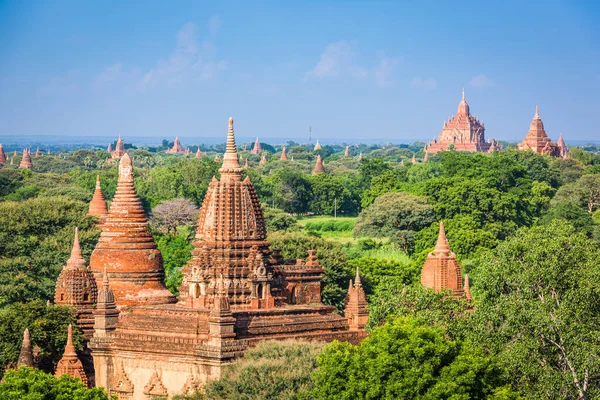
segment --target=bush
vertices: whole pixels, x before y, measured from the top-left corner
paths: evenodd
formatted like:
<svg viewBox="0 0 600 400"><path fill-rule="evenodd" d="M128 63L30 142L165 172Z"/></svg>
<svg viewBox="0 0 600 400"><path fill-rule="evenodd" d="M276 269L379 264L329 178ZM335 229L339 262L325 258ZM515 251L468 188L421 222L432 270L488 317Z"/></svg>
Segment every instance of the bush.
<svg viewBox="0 0 600 400"><path fill-rule="evenodd" d="M355 223L354 219L349 220L345 219L336 220L332 218L331 220L308 222L305 225L305 229L309 231L318 232L351 232L353 228Z"/></svg>

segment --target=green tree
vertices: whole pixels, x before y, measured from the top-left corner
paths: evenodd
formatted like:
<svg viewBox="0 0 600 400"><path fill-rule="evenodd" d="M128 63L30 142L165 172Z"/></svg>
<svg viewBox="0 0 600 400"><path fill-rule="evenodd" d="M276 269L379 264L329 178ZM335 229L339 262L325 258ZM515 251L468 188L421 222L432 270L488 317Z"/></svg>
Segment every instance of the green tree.
<svg viewBox="0 0 600 400"><path fill-rule="evenodd" d="M444 328L428 326L417 319L399 318L393 322L376 329L372 335L356 346L347 343L333 342L318 358L319 367L314 374L315 388L312 393L315 399L349 400L360 399L510 399L519 398L508 388L504 371L498 367L493 358L484 355L478 347L469 344L446 339Z"/></svg>
<svg viewBox="0 0 600 400"><path fill-rule="evenodd" d="M56 363L62 356L67 338L67 328L70 323L74 325L74 343L80 350L83 338L76 326L76 321L73 307L48 305L41 301L37 300L27 303L20 303L14 304L0 311L0 372L9 366L15 366L20 350L24 330L29 327L32 344L40 347L40 355L48 361Z"/></svg>
<svg viewBox="0 0 600 400"><path fill-rule="evenodd" d="M323 174L310 177L310 183L312 191L312 195L310 201L310 210L316 214L333 215L335 206L338 214L355 215L358 210L358 200L356 196L342 184L341 180L337 177L330 175Z"/></svg>
<svg viewBox="0 0 600 400"><path fill-rule="evenodd" d="M475 293L478 300L471 331L472 337L484 346L487 351L498 355L501 362L509 371L514 387L519 387L527 398L568 399L597 398L600 394L600 345L597 339L600 335L600 269L600 252L596 243L563 221L557 220L547 225L521 229L515 235L480 257L473 272L476 279Z"/></svg>
<svg viewBox="0 0 600 400"><path fill-rule="evenodd" d="M311 195L311 184L304 174L298 172L287 168L279 171L272 178L273 184L272 197L277 207L282 209L287 212L298 214L308 211Z"/></svg>
<svg viewBox="0 0 600 400"><path fill-rule="evenodd" d="M594 175L584 175L575 182L573 183L562 186L557 192L553 200L555 203L562 202L570 202L576 204L586 210L591 216L600 206L600 175Z"/></svg>
<svg viewBox="0 0 600 400"><path fill-rule="evenodd" d="M269 207L264 204L262 206L265 219L266 226L268 231L297 231L299 228L296 218L282 210L281 209Z"/></svg>
<svg viewBox="0 0 600 400"><path fill-rule="evenodd" d="M36 369L27 367L18 368L20 369L7 371L3 381L0 385L0 398L7 400L65 400L69 399L78 400L108 400L109 398L102 388L97 388L87 389L81 380L64 375L57 379L52 375Z"/></svg>
<svg viewBox="0 0 600 400"><path fill-rule="evenodd" d="M162 255L166 278L165 281L167 288L174 294L178 294L178 289L182 282L183 276L181 272L182 267L192 258L191 252L193 247L189 242L185 232L189 233L189 228L180 230L180 233L174 235L170 234L160 235L155 235L155 240Z"/></svg>

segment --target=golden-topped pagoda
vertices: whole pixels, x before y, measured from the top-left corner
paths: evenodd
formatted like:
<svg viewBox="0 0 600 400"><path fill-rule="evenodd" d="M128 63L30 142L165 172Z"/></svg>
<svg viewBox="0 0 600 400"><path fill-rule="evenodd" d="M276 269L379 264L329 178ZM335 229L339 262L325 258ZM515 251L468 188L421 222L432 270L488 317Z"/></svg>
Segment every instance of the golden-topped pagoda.
<svg viewBox="0 0 600 400"><path fill-rule="evenodd" d="M541 154L545 154L554 157L566 157L568 151L561 133L559 138L559 142L555 143L551 141L546 132L541 118L539 114L539 107L536 105L535 113L526 136L518 146L518 150L529 150Z"/></svg>
<svg viewBox="0 0 600 400"><path fill-rule="evenodd" d="M490 143L485 141L485 128L484 123L480 121L474 116L470 114L470 107L466 101L463 88L462 94L462 98L458 106L457 112L454 116L444 123L442 130L438 138L428 143L426 150L427 154L434 154L440 151L452 149L456 151L479 152L487 152L490 147Z"/></svg>

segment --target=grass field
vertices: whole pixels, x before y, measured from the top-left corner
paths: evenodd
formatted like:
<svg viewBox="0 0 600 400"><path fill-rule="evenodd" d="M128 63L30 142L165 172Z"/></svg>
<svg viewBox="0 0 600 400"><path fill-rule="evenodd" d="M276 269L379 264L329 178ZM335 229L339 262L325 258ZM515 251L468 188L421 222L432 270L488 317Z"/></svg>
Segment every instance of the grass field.
<svg viewBox="0 0 600 400"><path fill-rule="evenodd" d="M313 217L302 217L298 218L298 224L307 232L314 232L319 234L323 238L344 244L356 241L352 236L352 230L357 219L357 217L342 217L334 218L330 216L315 216Z"/></svg>

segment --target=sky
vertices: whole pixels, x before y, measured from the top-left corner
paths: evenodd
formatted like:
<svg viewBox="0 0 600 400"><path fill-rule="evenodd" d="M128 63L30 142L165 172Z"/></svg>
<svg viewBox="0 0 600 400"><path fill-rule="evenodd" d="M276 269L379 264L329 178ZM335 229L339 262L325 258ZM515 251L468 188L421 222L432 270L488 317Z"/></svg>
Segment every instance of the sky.
<svg viewBox="0 0 600 400"><path fill-rule="evenodd" d="M561 131L567 141L600 140L599 117L600 101L600 2L592 1L371 1L152 1L0 0L0 136L47 135L74 137L122 135L126 141L141 137L172 138L176 136L197 138L226 136L228 118L233 115L237 137L279 141L295 140L307 142L310 126L313 139L325 143L384 141L401 143L438 137L444 121L456 112L463 86L472 113L486 124L486 137L519 142L527 132L537 104L549 136L556 140Z"/></svg>

